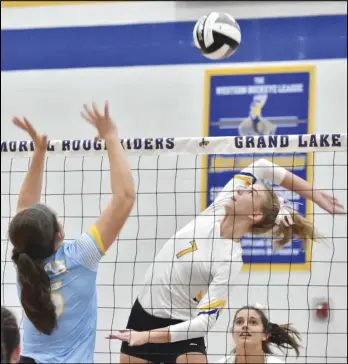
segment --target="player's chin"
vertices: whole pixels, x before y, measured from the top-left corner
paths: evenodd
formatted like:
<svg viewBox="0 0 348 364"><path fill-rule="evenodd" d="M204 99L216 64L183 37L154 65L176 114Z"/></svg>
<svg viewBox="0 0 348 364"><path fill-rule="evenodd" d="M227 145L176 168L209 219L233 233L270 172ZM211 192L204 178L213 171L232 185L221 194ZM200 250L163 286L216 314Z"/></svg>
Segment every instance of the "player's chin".
<svg viewBox="0 0 348 364"><path fill-rule="evenodd" d="M236 342L237 346L239 343L239 345L252 344L254 340L252 336L242 336L244 335L237 337L237 344Z"/></svg>
<svg viewBox="0 0 348 364"><path fill-rule="evenodd" d="M232 199L229 201L224 205L226 214L231 215L235 215L235 201L233 201Z"/></svg>

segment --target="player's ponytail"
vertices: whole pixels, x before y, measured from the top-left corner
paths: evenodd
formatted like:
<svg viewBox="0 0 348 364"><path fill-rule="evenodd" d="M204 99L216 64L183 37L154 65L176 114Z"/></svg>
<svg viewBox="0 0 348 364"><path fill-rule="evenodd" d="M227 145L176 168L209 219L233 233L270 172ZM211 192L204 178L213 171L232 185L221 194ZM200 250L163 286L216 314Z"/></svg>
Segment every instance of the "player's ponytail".
<svg viewBox="0 0 348 364"><path fill-rule="evenodd" d="M253 226L253 234L258 235L266 235L271 236L273 243L276 247L281 247L287 244L293 237L298 238L304 241L309 240L319 240L323 238L317 231L312 223L291 208L287 207L281 206L281 201L275 192L270 189L266 186L264 186L268 193L266 195L267 197L265 202L262 207L262 211L263 217L260 222L259 222ZM291 224L283 214L290 216L288 217L292 220Z"/></svg>
<svg viewBox="0 0 348 364"><path fill-rule="evenodd" d="M54 304L51 297L51 289L49 277L44 268L44 260L54 254L58 235L60 230L56 216L51 212L49 208L43 205L36 205L31 208L19 212L10 223L9 232L9 237L14 247L12 257L13 261L17 267L17 275L21 291L21 295L20 299L26 315L38 331L43 333L49 336L57 325L57 318Z"/></svg>
<svg viewBox="0 0 348 364"><path fill-rule="evenodd" d="M267 329L269 336L267 340L263 344L263 349L264 353L268 354L272 354L272 351L270 349L269 344L275 344L278 348L289 349L293 348L296 353L297 358L300 354L299 352L300 346L298 342L300 338L299 332L290 326L292 325L279 325L274 323L268 322Z"/></svg>
<svg viewBox="0 0 348 364"><path fill-rule="evenodd" d="M55 308L51 298L51 290L49 277L45 271L43 263L33 259L27 254L25 252L21 253L14 252L12 259L16 263L18 272L18 278L21 288L21 295L20 300L26 315L38 331L39 331L47 335L51 334L57 324L57 320Z"/></svg>
<svg viewBox="0 0 348 364"><path fill-rule="evenodd" d="M282 221L275 227L276 235L280 237L275 242L277 246L282 246L288 243L293 237L298 238L304 241L304 242L308 240L318 241L323 238L317 231L312 223L295 211L288 208L288 212L293 222L291 225L289 225Z"/></svg>

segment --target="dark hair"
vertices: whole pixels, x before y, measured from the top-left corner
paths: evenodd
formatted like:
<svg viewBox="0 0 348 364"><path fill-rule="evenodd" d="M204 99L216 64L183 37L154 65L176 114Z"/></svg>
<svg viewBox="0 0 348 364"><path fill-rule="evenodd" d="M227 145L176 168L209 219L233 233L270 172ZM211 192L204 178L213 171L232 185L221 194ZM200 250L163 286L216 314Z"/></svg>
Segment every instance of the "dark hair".
<svg viewBox="0 0 348 364"><path fill-rule="evenodd" d="M57 318L55 308L51 298L51 289L49 277L44 268L44 260L54 254L57 235L60 230L57 219L53 212L45 205L38 204L30 208L23 210L16 215L11 222L9 228L9 237L14 247L12 257L13 262L17 265L18 279L21 289L21 302L27 317L33 324L37 330L49 336L57 325Z"/></svg>
<svg viewBox="0 0 348 364"><path fill-rule="evenodd" d="M20 343L20 336L19 329L16 318L12 312L5 307L1 306L1 363L9 363L12 355L14 351Z"/></svg>
<svg viewBox="0 0 348 364"><path fill-rule="evenodd" d="M270 344L275 344L278 348L289 349L294 349L298 358L299 354L299 350L300 346L297 340L300 340L300 335L297 330L292 328L291 324L280 325L270 322L267 318L265 314L261 309L251 306L244 306L237 311L234 318L233 326L234 328L235 323L238 313L244 310L252 310L258 313L263 324L264 332L268 334L267 340L262 343L262 349L265 354L273 354L270 348Z"/></svg>

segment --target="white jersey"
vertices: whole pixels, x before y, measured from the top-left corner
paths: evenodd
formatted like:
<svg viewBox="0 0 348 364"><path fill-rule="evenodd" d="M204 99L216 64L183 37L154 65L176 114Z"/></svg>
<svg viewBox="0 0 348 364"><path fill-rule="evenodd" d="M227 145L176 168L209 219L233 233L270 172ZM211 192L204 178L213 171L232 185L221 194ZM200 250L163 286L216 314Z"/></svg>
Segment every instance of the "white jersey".
<svg viewBox="0 0 348 364"><path fill-rule="evenodd" d="M229 288L242 267L242 251L240 243L220 237L220 222L224 214L223 205L219 208L217 203L223 199L233 196L235 189L248 186L255 183L256 179L267 179L275 183L281 183L285 170L266 160L259 160L229 181L214 202L216 208L210 209L211 213L203 213L175 234L164 246L147 272L144 287L138 297L139 302L148 313L156 317L180 320L185 321L170 327L170 342L185 340L205 336L215 323L221 311L226 304L229 296Z"/></svg>
<svg viewBox="0 0 348 364"><path fill-rule="evenodd" d="M234 354L233 355L226 357L225 357L221 359L214 363L227 364L233 364L236 362L236 358ZM275 363L284 363L284 361L283 361L278 358L274 356L269 355L265 355L265 363L270 363L268 364Z"/></svg>

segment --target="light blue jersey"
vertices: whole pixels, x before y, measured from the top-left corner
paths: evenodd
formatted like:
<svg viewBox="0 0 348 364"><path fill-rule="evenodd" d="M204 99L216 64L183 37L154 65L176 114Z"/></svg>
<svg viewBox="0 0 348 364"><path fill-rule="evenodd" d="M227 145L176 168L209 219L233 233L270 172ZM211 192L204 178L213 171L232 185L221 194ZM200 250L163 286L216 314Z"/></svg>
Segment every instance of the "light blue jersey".
<svg viewBox="0 0 348 364"><path fill-rule="evenodd" d="M97 316L97 304L96 281L98 264L104 253L104 248L99 233L94 225L89 230L74 242L64 242L56 253L45 261L45 269L49 276L51 284L52 299L56 307L57 317L57 327L50 336L40 333L26 317L24 317L24 331L22 355L33 359L38 363L93 363L96 336Z"/></svg>

